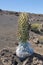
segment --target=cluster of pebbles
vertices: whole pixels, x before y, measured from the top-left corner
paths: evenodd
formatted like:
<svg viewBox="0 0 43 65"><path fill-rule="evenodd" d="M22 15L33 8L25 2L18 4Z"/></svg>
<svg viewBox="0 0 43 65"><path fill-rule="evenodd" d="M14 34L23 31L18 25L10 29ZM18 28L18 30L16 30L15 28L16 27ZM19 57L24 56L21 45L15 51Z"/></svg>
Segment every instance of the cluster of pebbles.
<svg viewBox="0 0 43 65"><path fill-rule="evenodd" d="M36 53L35 53L31 56L27 58L22 61L16 56L16 53L14 53L10 50L8 49L4 49L0 51L0 65L43 65L43 56Z"/></svg>

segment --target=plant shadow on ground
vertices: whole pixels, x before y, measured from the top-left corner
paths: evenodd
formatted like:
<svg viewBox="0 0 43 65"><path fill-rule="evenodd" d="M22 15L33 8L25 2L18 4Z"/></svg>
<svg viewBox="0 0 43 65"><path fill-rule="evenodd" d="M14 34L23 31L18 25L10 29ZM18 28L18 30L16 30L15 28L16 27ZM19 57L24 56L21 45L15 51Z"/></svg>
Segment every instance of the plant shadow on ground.
<svg viewBox="0 0 43 65"><path fill-rule="evenodd" d="M43 61L43 55L37 54L39 53L35 53L31 55L30 58L33 59L33 57L37 57L38 59Z"/></svg>
<svg viewBox="0 0 43 65"><path fill-rule="evenodd" d="M39 65L37 64L42 65L43 65L43 59L43 55L42 55L35 53L31 55L31 56L26 59L24 59L26 60L22 62L24 62L23 65ZM41 62L42 64L40 64L40 60ZM33 59L34 59L34 60L33 61ZM37 62L37 60L38 60L38 61Z"/></svg>
<svg viewBox="0 0 43 65"><path fill-rule="evenodd" d="M43 32L36 31L30 30L33 32L39 35L43 35Z"/></svg>

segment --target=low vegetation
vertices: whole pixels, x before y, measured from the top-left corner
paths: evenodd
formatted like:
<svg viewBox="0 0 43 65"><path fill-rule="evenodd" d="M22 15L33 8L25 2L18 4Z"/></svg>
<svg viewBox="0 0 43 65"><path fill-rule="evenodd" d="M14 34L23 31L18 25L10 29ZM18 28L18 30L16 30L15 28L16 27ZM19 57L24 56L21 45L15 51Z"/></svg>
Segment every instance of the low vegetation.
<svg viewBox="0 0 43 65"><path fill-rule="evenodd" d="M42 24L36 23L32 24L31 25L31 30L37 33L40 33L42 28Z"/></svg>
<svg viewBox="0 0 43 65"><path fill-rule="evenodd" d="M39 36L39 42L42 43L43 43L43 36Z"/></svg>

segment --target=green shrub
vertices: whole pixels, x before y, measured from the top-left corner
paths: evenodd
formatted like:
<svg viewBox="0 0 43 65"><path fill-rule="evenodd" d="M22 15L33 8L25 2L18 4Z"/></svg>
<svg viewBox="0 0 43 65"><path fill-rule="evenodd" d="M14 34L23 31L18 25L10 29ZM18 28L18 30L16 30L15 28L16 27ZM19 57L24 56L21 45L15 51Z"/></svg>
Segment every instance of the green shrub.
<svg viewBox="0 0 43 65"><path fill-rule="evenodd" d="M42 43L43 43L43 36L39 36L39 42Z"/></svg>
<svg viewBox="0 0 43 65"><path fill-rule="evenodd" d="M43 40L43 36L39 36L39 40Z"/></svg>
<svg viewBox="0 0 43 65"><path fill-rule="evenodd" d="M26 41L29 37L29 29L28 18L28 14L26 13L21 13L19 17L18 24L18 37L19 41L26 42Z"/></svg>
<svg viewBox="0 0 43 65"><path fill-rule="evenodd" d="M31 30L35 32L40 32L40 30L42 26L42 25L38 23L33 23L35 24L31 24Z"/></svg>
<svg viewBox="0 0 43 65"><path fill-rule="evenodd" d="M43 23L42 25L41 32L43 32Z"/></svg>

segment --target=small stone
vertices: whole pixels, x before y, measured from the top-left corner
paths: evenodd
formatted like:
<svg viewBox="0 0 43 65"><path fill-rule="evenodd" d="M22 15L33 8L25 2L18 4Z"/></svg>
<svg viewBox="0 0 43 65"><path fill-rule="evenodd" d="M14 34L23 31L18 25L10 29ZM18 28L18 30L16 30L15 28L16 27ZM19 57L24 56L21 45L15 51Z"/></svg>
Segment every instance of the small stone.
<svg viewBox="0 0 43 65"><path fill-rule="evenodd" d="M23 63L23 65L26 65L28 61L28 59L26 59Z"/></svg>
<svg viewBox="0 0 43 65"><path fill-rule="evenodd" d="M38 38L34 38L36 39L33 39L33 42L37 44L39 43L39 42Z"/></svg>
<svg viewBox="0 0 43 65"><path fill-rule="evenodd" d="M22 65L21 61L20 60L17 56L14 56L12 59L12 64L14 65L18 65L16 64Z"/></svg>
<svg viewBox="0 0 43 65"><path fill-rule="evenodd" d="M34 56L33 61L35 60L36 62L37 58L35 57Z"/></svg>
<svg viewBox="0 0 43 65"><path fill-rule="evenodd" d="M23 65L31 65L31 61L32 63L31 58L27 58L23 63Z"/></svg>
<svg viewBox="0 0 43 65"><path fill-rule="evenodd" d="M33 65L37 65L38 64L38 60L35 56L33 59Z"/></svg>
<svg viewBox="0 0 43 65"><path fill-rule="evenodd" d="M1 56L4 56L5 55L4 51L2 54L1 52Z"/></svg>
<svg viewBox="0 0 43 65"><path fill-rule="evenodd" d="M43 64L41 60L40 59L39 64L42 65Z"/></svg>
<svg viewBox="0 0 43 65"><path fill-rule="evenodd" d="M3 56L7 53L9 53L9 50L7 49L3 49L2 51L1 49L0 55Z"/></svg>
<svg viewBox="0 0 43 65"><path fill-rule="evenodd" d="M42 47L42 44L37 45L40 47Z"/></svg>
<svg viewBox="0 0 43 65"><path fill-rule="evenodd" d="M11 60L7 59L6 57L2 57L1 59L3 64L6 65L11 65Z"/></svg>
<svg viewBox="0 0 43 65"><path fill-rule="evenodd" d="M14 42L16 43L14 44L18 46L18 42Z"/></svg>

